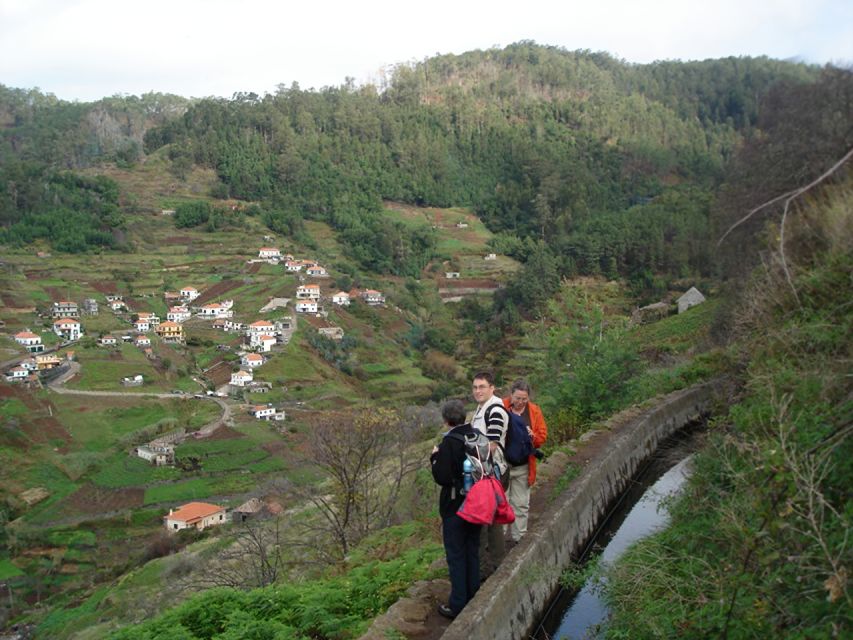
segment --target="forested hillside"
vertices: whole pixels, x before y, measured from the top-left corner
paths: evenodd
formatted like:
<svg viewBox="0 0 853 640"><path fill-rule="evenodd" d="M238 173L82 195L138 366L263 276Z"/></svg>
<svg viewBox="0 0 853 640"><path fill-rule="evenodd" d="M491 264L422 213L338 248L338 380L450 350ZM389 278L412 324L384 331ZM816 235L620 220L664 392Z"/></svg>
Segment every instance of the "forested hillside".
<svg viewBox="0 0 853 640"><path fill-rule="evenodd" d="M428 259L430 240L394 228L378 214L383 199L435 206L471 206L493 230L505 232L497 247L521 260L544 249L559 276L581 273L631 276L640 286L652 285L656 274L709 274L711 267L705 246L708 230L708 193L721 178L726 161L757 122L760 102L773 85L812 83L821 73L816 68L764 59L734 58L703 62L630 65L602 53L575 52L523 42L502 49L436 57L411 66L400 65L382 87L346 85L313 90L282 86L274 95L236 94L231 100L207 99L190 102L171 96L115 97L90 105L64 103L32 91L3 89L0 104L4 124L0 155L5 161L32 160L70 169L112 160L129 166L151 153L166 153L174 176L181 180L193 166L211 167L219 178L210 195L258 202L271 229L293 232L303 218L324 220L336 228L366 268L414 276ZM8 176L0 184L4 225L12 225L40 205L17 202ZM526 310L530 300L518 299L514 305ZM27 239L13 233L7 241Z"/></svg>

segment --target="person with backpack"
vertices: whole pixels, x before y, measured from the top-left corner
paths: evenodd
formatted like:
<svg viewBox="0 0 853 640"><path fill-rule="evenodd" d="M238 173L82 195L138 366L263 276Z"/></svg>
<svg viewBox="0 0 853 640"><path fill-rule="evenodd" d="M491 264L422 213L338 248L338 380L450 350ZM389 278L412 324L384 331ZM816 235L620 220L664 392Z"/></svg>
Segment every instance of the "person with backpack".
<svg viewBox="0 0 853 640"><path fill-rule="evenodd" d="M510 464L507 497L516 517L515 522L509 525L509 535L512 543L517 543L526 534L530 496L530 487L535 483L537 458L542 455L539 449L544 443L547 437L547 427L540 406L530 401L530 387L526 380L519 378L512 383L509 396L503 399L503 406L509 411L512 422L521 420L527 429L531 440L527 460L517 460L518 464ZM506 448L509 451L514 443L509 443Z"/></svg>
<svg viewBox="0 0 853 640"><path fill-rule="evenodd" d="M456 514L463 502L466 481L471 482L465 477L466 437L476 437L476 431L465 421L466 415L464 404L459 400L450 400L442 406L442 418L449 429L438 446L434 447L430 459L434 481L440 485L439 510L442 521L442 532L451 585L451 593L447 604L439 604L438 611L441 615L450 619L455 618L464 607L473 597L480 585L479 557L481 526L467 521Z"/></svg>
<svg viewBox="0 0 853 640"><path fill-rule="evenodd" d="M490 371L480 371L475 374L472 385L472 394L477 404L471 423L472 427L486 435L490 442L492 459L497 475L504 488L508 486L507 464L503 454L509 420L509 415L500 398L495 395L494 377ZM481 572L485 577L494 572L506 553L504 526L495 524L490 526L484 527L481 544L485 552L481 556Z"/></svg>

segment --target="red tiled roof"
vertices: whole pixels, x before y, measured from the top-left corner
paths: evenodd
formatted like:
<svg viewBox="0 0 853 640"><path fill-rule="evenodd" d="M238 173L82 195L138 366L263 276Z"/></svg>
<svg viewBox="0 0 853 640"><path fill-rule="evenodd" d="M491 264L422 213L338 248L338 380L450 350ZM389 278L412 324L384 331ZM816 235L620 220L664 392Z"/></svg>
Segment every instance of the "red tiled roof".
<svg viewBox="0 0 853 640"><path fill-rule="evenodd" d="M224 507L202 502L191 502L181 507L166 517L172 520L177 520L189 523L194 522L215 514L220 511L224 511Z"/></svg>

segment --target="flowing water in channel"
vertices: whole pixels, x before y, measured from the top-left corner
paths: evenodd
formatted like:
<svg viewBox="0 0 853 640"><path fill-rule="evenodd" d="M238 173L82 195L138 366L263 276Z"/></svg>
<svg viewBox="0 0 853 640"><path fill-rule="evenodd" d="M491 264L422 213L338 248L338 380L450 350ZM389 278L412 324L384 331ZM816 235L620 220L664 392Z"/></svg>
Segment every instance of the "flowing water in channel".
<svg viewBox="0 0 853 640"><path fill-rule="evenodd" d="M634 479L631 485L623 494L591 544L582 562L597 557L602 566L612 563L633 543L665 527L670 517L662 504L681 489L689 474L691 454L698 446L699 435L694 431L674 437L662 444L649 464ZM587 640L601 637L600 630L608 615L608 609L602 595L603 579L588 579L579 591L563 589L556 597L533 637L537 640Z"/></svg>

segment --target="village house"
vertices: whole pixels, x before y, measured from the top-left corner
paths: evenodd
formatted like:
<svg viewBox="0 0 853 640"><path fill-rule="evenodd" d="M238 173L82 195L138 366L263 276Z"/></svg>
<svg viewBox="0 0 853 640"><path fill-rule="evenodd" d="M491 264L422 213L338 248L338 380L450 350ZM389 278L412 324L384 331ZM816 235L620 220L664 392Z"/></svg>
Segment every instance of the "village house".
<svg viewBox="0 0 853 640"><path fill-rule="evenodd" d="M264 357L256 353L249 353L242 356L241 361L241 365L250 368L254 368L260 366L264 364Z"/></svg>
<svg viewBox="0 0 853 640"><path fill-rule="evenodd" d="M136 331L143 333L150 331L152 328L156 328L160 323L160 318L152 312L139 312L136 319L133 323Z"/></svg>
<svg viewBox="0 0 853 640"><path fill-rule="evenodd" d="M219 319L214 320L211 326L214 329L219 330L228 331L227 327L228 321L222 318L217 318Z"/></svg>
<svg viewBox="0 0 853 640"><path fill-rule="evenodd" d="M272 347L276 345L277 341L277 337L273 335L268 334L264 334L257 338L257 342L253 345L258 351L263 352L267 352L271 351Z"/></svg>
<svg viewBox="0 0 853 640"><path fill-rule="evenodd" d="M490 261L498 259L495 253L490 253L484 256L484 260L488 260Z"/></svg>
<svg viewBox="0 0 853 640"><path fill-rule="evenodd" d="M680 314L692 307L705 302L706 298L696 287L691 287L687 292L677 299L678 313Z"/></svg>
<svg viewBox="0 0 853 640"><path fill-rule="evenodd" d="M448 279L459 279L461 276L460 272L446 272L445 274L445 278Z"/></svg>
<svg viewBox="0 0 853 640"><path fill-rule="evenodd" d="M233 386L240 387L244 387L249 384L253 381L253 375L251 371L247 371L242 369L232 373L230 383Z"/></svg>
<svg viewBox="0 0 853 640"><path fill-rule="evenodd" d="M246 325L242 322L231 320L225 320L224 325L224 330L227 332L238 332L246 330Z"/></svg>
<svg viewBox="0 0 853 640"><path fill-rule="evenodd" d="M116 346L118 341L116 337L111 335L104 335L99 338L98 342L99 346L105 346L103 347L112 346Z"/></svg>
<svg viewBox="0 0 853 640"><path fill-rule="evenodd" d="M114 294L106 294L105 297L106 301L108 302L123 301L123 297L122 295Z"/></svg>
<svg viewBox="0 0 853 640"><path fill-rule="evenodd" d="M339 291L332 296L332 303L341 306L350 306L350 297L348 293L341 291Z"/></svg>
<svg viewBox="0 0 853 640"><path fill-rule="evenodd" d="M293 273L301 271L304 265L302 260L286 260L284 264L286 271Z"/></svg>
<svg viewBox="0 0 853 640"><path fill-rule="evenodd" d="M53 330L57 335L70 341L78 340L83 334L82 328L79 321L70 317L64 317L57 320L53 323Z"/></svg>
<svg viewBox="0 0 853 640"><path fill-rule="evenodd" d="M162 322L154 329L163 342L170 343L180 343L184 340L182 324L170 321Z"/></svg>
<svg viewBox="0 0 853 640"><path fill-rule="evenodd" d="M468 224L467 223L463 221L458 221L455 226L460 229L464 229L468 228Z"/></svg>
<svg viewBox="0 0 853 640"><path fill-rule="evenodd" d="M77 303L72 301L60 301L53 303L52 314L54 318L79 318L79 312Z"/></svg>
<svg viewBox="0 0 853 640"><path fill-rule="evenodd" d="M111 310L115 312L127 309L125 302L121 299L117 299L115 300L111 300L107 302Z"/></svg>
<svg viewBox="0 0 853 640"><path fill-rule="evenodd" d="M191 318L191 313L186 306L171 306L167 314L167 320L173 322L182 323Z"/></svg>
<svg viewBox="0 0 853 640"><path fill-rule="evenodd" d="M212 303L201 306L198 310L198 316L205 319L228 318L233 317L233 310L221 303Z"/></svg>
<svg viewBox="0 0 853 640"><path fill-rule="evenodd" d="M36 369L39 371L50 370L62 364L62 359L58 356L54 354L37 354L35 358Z"/></svg>
<svg viewBox="0 0 853 640"><path fill-rule="evenodd" d="M296 303L295 309L297 313L318 313L318 303L313 300L304 300Z"/></svg>
<svg viewBox="0 0 853 640"><path fill-rule="evenodd" d="M44 345L41 336L27 330L17 333L14 337L15 341L25 347L28 352L33 353L38 353L44 351Z"/></svg>
<svg viewBox="0 0 853 640"><path fill-rule="evenodd" d="M18 365L31 372L34 372L38 370L36 362L34 358L28 358L21 361Z"/></svg>
<svg viewBox="0 0 853 640"><path fill-rule="evenodd" d="M15 366L7 371L5 375L7 382L19 382L27 379L30 374L29 370L21 366Z"/></svg>
<svg viewBox="0 0 853 640"><path fill-rule="evenodd" d="M60 301L58 302L54 302L52 306L52 317L57 318L63 317L79 318L80 314L77 303L72 301Z"/></svg>
<svg viewBox="0 0 853 640"><path fill-rule="evenodd" d="M276 332L285 331L290 331L294 326L293 321L293 317L289 316L284 316L274 322Z"/></svg>
<svg viewBox="0 0 853 640"><path fill-rule="evenodd" d="M122 378L122 382L123 386L131 387L134 386L141 386L144 382L144 377L140 374L133 376L129 376Z"/></svg>
<svg viewBox="0 0 853 640"><path fill-rule="evenodd" d="M306 268L306 274L311 277L320 278L324 278L328 277L327 270L323 267L317 264L313 264Z"/></svg>
<svg viewBox="0 0 853 640"><path fill-rule="evenodd" d="M83 300L82 307L82 312L86 315L98 315L99 311L98 304L96 300L91 298L88 298Z"/></svg>
<svg viewBox="0 0 853 640"><path fill-rule="evenodd" d="M362 291L360 295L366 304L374 306L384 304L385 302L385 297L381 292L376 290L368 289L369 290Z"/></svg>
<svg viewBox="0 0 853 640"><path fill-rule="evenodd" d="M148 444L136 447L135 451L137 456L151 463L156 466L162 466L171 465L175 463L174 446L169 444L156 444L152 442Z"/></svg>
<svg viewBox="0 0 853 640"><path fill-rule="evenodd" d="M244 522L250 518L259 514L265 510L265 505L259 498L255 497L250 499L238 507L233 510L231 514L233 522L238 523Z"/></svg>
<svg viewBox="0 0 853 640"><path fill-rule="evenodd" d="M173 292L165 291L164 294L164 300L167 306L174 306L179 303L184 303L186 299L178 292Z"/></svg>
<svg viewBox="0 0 853 640"><path fill-rule="evenodd" d="M182 506L176 511L171 510L164 518L166 530L176 531L193 527L199 530L226 523L226 508L215 505L201 502L192 502Z"/></svg>
<svg viewBox="0 0 853 640"><path fill-rule="evenodd" d="M200 294L198 290L193 287L188 286L181 289L180 294L181 298L189 302L194 300L199 297Z"/></svg>
<svg viewBox="0 0 853 640"><path fill-rule="evenodd" d="M297 287L296 295L297 299L302 300L308 299L309 300L319 300L321 296L320 290L320 286L316 284L308 284Z"/></svg>
<svg viewBox="0 0 853 640"><path fill-rule="evenodd" d="M278 248L270 247L260 247L258 257L262 259L275 259L276 262L281 258L281 254Z"/></svg>
<svg viewBox="0 0 853 640"><path fill-rule="evenodd" d="M275 333L275 328L272 322L261 320L259 320L248 325L246 329L246 336L248 337L250 346L256 346L261 336Z"/></svg>
<svg viewBox="0 0 853 640"><path fill-rule="evenodd" d="M151 344L150 338L144 335L137 335L134 340L135 346L140 347L149 347Z"/></svg>
<svg viewBox="0 0 853 640"><path fill-rule="evenodd" d="M250 414L254 416L256 419L268 421L274 420L275 421L281 421L285 420L285 412L277 409L275 407L268 405L256 405L250 410Z"/></svg>

